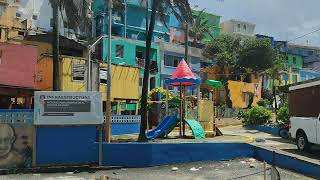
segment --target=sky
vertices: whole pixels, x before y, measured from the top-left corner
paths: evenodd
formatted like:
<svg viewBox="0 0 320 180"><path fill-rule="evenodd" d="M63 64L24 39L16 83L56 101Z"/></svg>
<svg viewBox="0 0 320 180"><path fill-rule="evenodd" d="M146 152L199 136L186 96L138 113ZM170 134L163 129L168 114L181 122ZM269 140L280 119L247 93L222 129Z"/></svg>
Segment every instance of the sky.
<svg viewBox="0 0 320 180"><path fill-rule="evenodd" d="M320 46L320 10L319 12L320 0L188 0L193 8L197 6L197 9L205 9L205 11L221 16L221 22L232 19L250 22L256 24L255 34L261 34L275 37L275 40L283 40L290 41L300 36L319 29L319 31L316 32L297 40L291 41L291 43L316 46Z"/></svg>

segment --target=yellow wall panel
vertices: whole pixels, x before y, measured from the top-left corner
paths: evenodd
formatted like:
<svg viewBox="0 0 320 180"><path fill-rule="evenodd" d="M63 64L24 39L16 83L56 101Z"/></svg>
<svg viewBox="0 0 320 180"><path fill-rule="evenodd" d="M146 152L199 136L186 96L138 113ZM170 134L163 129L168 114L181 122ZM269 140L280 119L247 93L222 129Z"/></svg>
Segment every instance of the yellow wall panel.
<svg viewBox="0 0 320 180"><path fill-rule="evenodd" d="M116 65L112 65L112 71L111 94L111 99L128 99L139 100L139 69L135 67L131 67ZM85 64L84 60L80 58L73 58L67 57L69 58L63 58L61 78L61 83L62 91L74 91L81 92L86 91L86 86L84 81L74 81L72 78L72 66L73 62ZM104 102L106 99L106 85L101 83L99 89L102 94L103 100ZM100 67L102 68L106 68L106 64L101 64Z"/></svg>
<svg viewBox="0 0 320 180"><path fill-rule="evenodd" d="M258 101L261 99L261 82L257 83L248 83L237 81L228 81L228 88L230 91L230 98L232 102L233 107L236 108L247 108L248 104L248 98L245 96L248 96L247 93L253 93L254 95L252 106L256 106ZM258 86L257 90L255 90L256 88L256 86Z"/></svg>

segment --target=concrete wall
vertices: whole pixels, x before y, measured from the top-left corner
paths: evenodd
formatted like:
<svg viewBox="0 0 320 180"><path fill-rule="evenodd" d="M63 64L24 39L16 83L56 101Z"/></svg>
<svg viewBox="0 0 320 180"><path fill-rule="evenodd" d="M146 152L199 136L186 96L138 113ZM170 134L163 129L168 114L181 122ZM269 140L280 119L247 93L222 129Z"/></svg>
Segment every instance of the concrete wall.
<svg viewBox="0 0 320 180"><path fill-rule="evenodd" d="M34 131L33 126L33 110L0 110L0 169L23 168L27 168L32 166L33 150L33 135Z"/></svg>
<svg viewBox="0 0 320 180"><path fill-rule="evenodd" d="M97 126L69 126L61 127L49 126L47 127L36 127L36 154L35 161L37 166L62 165L71 165L90 164L98 162L98 147L96 143L97 141Z"/></svg>
<svg viewBox="0 0 320 180"><path fill-rule="evenodd" d="M232 106L235 108L247 108L249 101L249 97L248 93L252 93L254 96L252 105L255 106L257 106L257 102L261 99L261 82L257 83L248 83L236 81L228 81L228 87L230 91L230 98L232 102Z"/></svg>
<svg viewBox="0 0 320 180"><path fill-rule="evenodd" d="M35 87L34 80L35 70L38 53L37 48L32 46L18 45L16 44L0 43L0 84L2 85L22 87L33 88Z"/></svg>
<svg viewBox="0 0 320 180"><path fill-rule="evenodd" d="M163 165L178 163L184 163L198 161L221 160L227 160L235 158L245 157L249 157L253 156L253 148L250 144L236 143L197 143L161 144L139 143L131 143L129 144L104 144L103 147L104 155L103 160L103 164L109 166L136 167L143 167Z"/></svg>

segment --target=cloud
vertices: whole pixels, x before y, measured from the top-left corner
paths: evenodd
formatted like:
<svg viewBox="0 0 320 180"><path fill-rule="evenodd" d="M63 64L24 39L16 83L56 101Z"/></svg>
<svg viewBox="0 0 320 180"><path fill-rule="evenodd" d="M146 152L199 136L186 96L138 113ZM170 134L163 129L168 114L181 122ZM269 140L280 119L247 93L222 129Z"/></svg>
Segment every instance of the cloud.
<svg viewBox="0 0 320 180"><path fill-rule="evenodd" d="M190 0L191 5L198 5L200 9L205 8L209 12L222 16L222 21L232 19L236 19L250 22L256 24L256 33L273 36L278 40L290 40L307 33L320 28L320 16L318 8L320 5L320 0L308 0L304 1L300 0ZM308 40L310 45L320 45L320 30L319 33L315 33L293 42L297 43L304 43Z"/></svg>

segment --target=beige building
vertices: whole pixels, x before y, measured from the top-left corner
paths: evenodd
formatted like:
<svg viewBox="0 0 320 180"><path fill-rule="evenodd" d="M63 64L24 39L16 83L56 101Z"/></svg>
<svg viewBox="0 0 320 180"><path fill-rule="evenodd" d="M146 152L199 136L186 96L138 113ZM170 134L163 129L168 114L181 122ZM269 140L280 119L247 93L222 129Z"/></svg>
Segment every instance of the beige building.
<svg viewBox="0 0 320 180"><path fill-rule="evenodd" d="M242 36L246 36L253 37L255 34L255 24L243 21L233 20L229 20L222 23L221 24L221 34L236 35Z"/></svg>

